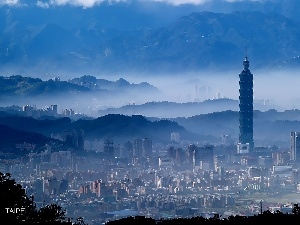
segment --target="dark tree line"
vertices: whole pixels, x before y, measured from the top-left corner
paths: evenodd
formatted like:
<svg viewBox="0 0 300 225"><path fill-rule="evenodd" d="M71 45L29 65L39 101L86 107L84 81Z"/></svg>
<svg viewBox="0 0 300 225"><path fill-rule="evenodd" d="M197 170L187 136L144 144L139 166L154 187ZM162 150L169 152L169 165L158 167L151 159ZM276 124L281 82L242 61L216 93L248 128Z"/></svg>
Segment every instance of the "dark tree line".
<svg viewBox="0 0 300 225"><path fill-rule="evenodd" d="M8 173L5 174L0 172L0 215L1 221L6 222L5 224L23 225L32 224L36 224L57 225L59 224L72 225L71 219L65 216L65 210L63 210L61 206L54 204L47 205L37 209L36 205L32 196L28 197L25 192L21 185L16 183L14 179L11 179L11 175ZM79 225L85 224L83 220L80 217L75 224Z"/></svg>
<svg viewBox="0 0 300 225"><path fill-rule="evenodd" d="M292 214L285 214L279 211L272 213L269 211L265 211L261 214L250 216L230 216L227 218L223 218L216 214L214 217L208 219L201 217L186 218L166 219L157 220L150 218L146 218L142 216L130 217L114 221L110 221L105 225L123 225L127 224L134 225L236 225L234 224L241 225L270 224L299 224L300 218L300 208L298 204L294 204L294 208L293 209Z"/></svg>

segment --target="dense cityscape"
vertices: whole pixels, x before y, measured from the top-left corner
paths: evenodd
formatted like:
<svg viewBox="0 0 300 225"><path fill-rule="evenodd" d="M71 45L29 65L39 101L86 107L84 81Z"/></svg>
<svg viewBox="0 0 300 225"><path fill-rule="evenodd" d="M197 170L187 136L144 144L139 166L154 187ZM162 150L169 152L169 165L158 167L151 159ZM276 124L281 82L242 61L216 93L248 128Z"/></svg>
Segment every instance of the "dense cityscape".
<svg viewBox="0 0 300 225"><path fill-rule="evenodd" d="M59 205L66 209L66 216L73 218L80 216L89 224L101 224L109 221L131 216L144 216L156 219L165 218L183 218L199 216L208 218L218 214L225 218L232 215L253 215L263 210L291 212L300 188L300 172L297 155L299 151L299 133L291 131L291 143L290 148L282 148L278 146L255 146L253 139L253 76L249 69L249 62L247 56L243 62L244 68L240 75L240 110L239 114L240 132L239 140L235 141L230 134L223 134L221 143L196 142L182 140L179 132L173 132L169 134L170 139L168 143L160 143L147 137L141 138L135 138L121 144L115 144L113 138L85 140L85 130L66 130L60 133L52 133L51 138L73 147L62 150L54 144L47 144L39 151L35 151L36 145L32 143L18 143L14 147L25 154L18 158L13 154L2 152L0 171L10 174L26 191L26 195L33 196L38 207L54 203ZM26 105L22 109L26 117L38 118L44 116L56 118L61 117L74 117L75 113L72 109L65 109L58 113L57 104L42 110ZM290 196L288 200L281 196Z"/></svg>

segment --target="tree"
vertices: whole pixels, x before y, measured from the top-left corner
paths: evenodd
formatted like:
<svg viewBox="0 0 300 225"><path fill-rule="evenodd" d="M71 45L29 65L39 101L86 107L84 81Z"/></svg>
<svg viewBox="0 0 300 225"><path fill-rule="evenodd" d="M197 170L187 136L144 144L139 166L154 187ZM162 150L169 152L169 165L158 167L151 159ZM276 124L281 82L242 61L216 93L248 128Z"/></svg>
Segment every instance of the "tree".
<svg viewBox="0 0 300 225"><path fill-rule="evenodd" d="M76 225L87 225L84 221L82 217L78 217L80 218L77 218L75 223L73 224Z"/></svg>
<svg viewBox="0 0 300 225"><path fill-rule="evenodd" d="M292 210L292 212L294 215L298 215L299 217L300 213L300 208L298 204L294 204L294 206Z"/></svg>
<svg viewBox="0 0 300 225"><path fill-rule="evenodd" d="M11 175L8 173L4 174L0 172L0 217L5 221L13 223L16 223L24 221L28 221L30 219L27 217L32 217L36 216L36 207L32 197L28 197L25 193L25 191L20 184L16 184L15 180L11 179Z"/></svg>
<svg viewBox="0 0 300 225"><path fill-rule="evenodd" d="M47 205L43 207L38 210L34 201L34 197L28 197L25 192L21 185L16 183L14 179L11 179L11 175L8 173L5 174L0 172L0 215L1 221L4 221L8 224L46 224L50 225L63 224L69 225L73 223L68 219L66 222L65 212L61 206L55 204Z"/></svg>
<svg viewBox="0 0 300 225"><path fill-rule="evenodd" d="M40 209L39 210L37 216L38 214L38 221L40 221L42 223L65 223L65 218L66 220L65 214L65 210L62 210L62 207L58 205L54 204L50 204L52 205L47 205L43 207Z"/></svg>

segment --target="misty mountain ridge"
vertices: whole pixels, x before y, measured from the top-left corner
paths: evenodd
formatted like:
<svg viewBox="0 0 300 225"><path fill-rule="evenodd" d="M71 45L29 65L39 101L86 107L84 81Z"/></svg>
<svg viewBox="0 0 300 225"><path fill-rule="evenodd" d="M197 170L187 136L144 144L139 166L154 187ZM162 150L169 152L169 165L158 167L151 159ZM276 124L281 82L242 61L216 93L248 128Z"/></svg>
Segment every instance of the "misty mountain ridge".
<svg viewBox="0 0 300 225"><path fill-rule="evenodd" d="M28 153L28 150L25 150L21 148L17 148L17 145L21 145L32 144L32 146L34 146L32 150L37 151L39 151L41 147L48 143L52 142L53 143L58 143L58 141L54 140L43 135L39 133L35 132L24 131L24 130L13 129L8 126L3 126L5 125L0 124L0 130L1 134L0 139L0 145L1 153L5 152L8 153L13 153L19 155L23 155Z"/></svg>
<svg viewBox="0 0 300 225"><path fill-rule="evenodd" d="M288 110L281 112L273 109L263 112L258 110L254 110L254 139L257 146L261 145L264 146L273 144L288 147L290 144L290 131L299 131L300 123L300 110ZM197 115L186 118L177 118L169 119L186 128L190 132L200 135L211 135L220 139L222 135L230 135L233 141L237 141L239 134L239 112L228 110L227 111L208 113L209 114Z"/></svg>
<svg viewBox="0 0 300 225"><path fill-rule="evenodd" d="M66 92L70 90L75 90L80 91L80 89L86 91L88 90L75 85L70 84L66 82L59 82L51 80L45 81L42 80L38 78L23 77L19 75L13 75L15 76L5 77L0 77L0 81L1 93L2 96L9 96L13 95L14 96L23 95L36 96L40 95L53 93L58 92Z"/></svg>
<svg viewBox="0 0 300 225"><path fill-rule="evenodd" d="M216 112L220 112L229 110L234 111L239 111L239 101L237 100L226 98L221 98L219 99L208 99L203 101L199 101L182 103L171 102L167 101L155 102L149 102L142 104L131 104L113 108L111 107L104 109L98 110L98 115L101 116L109 114L121 114L130 116L131 115L142 115L148 117L166 118L187 117L191 117L196 115L205 114ZM279 109L279 107L274 105L264 105L258 101L254 101L254 107L256 110L265 111L272 109Z"/></svg>
<svg viewBox="0 0 300 225"><path fill-rule="evenodd" d="M185 118L181 117L169 119L149 118L139 115L128 116L115 114L111 114L94 119L90 119L86 120L82 119L72 122L69 118L51 119L44 119L40 120L6 114L0 115L0 125L4 126L3 130L10 129L27 132L31 132L30 135L26 133L22 134L22 138L27 136L32 137L32 132L41 134L46 137L50 137L51 133L56 134L62 133L66 130L84 130L84 136L87 140L111 138L119 143L137 138L150 138L155 142L169 142L171 132L178 132L183 140L211 141L215 143L221 142L221 135L230 135L233 141L238 140L239 128L239 113L235 111L226 110L228 111L217 112L199 115ZM254 137L256 145L266 145L279 144L282 146L289 146L289 141L290 131L299 131L300 121L300 110L288 110L281 112L274 110L270 110L263 112L254 110ZM34 143L34 139L29 139Z"/></svg>
<svg viewBox="0 0 300 225"><path fill-rule="evenodd" d="M112 91L113 90L115 91L125 89L131 89L147 91L157 91L158 93L158 89L152 85L146 82L142 82L138 84L130 83L126 80L123 78L119 78L119 79L115 81L111 81L104 79L97 79L96 77L89 75L85 75L79 78L70 79L68 82L74 84L90 88L91 89L99 88Z"/></svg>
<svg viewBox="0 0 300 225"><path fill-rule="evenodd" d="M42 108L46 105L58 105L59 111L68 108L74 109L76 113L91 113L92 107L99 109L99 106L112 105L123 105L123 101L127 103L132 101L141 102L152 100L161 97L161 92L155 87L146 82L142 82L137 84L129 82L123 78L113 81L101 79L88 75L83 76L79 78L74 78L67 81L61 81L58 77L44 81L38 78L23 77L20 75L13 75L15 76L6 77L0 76L0 94L1 106L14 105L18 105L22 106L27 105L38 106L38 108Z"/></svg>
<svg viewBox="0 0 300 225"><path fill-rule="evenodd" d="M150 28L143 26L126 30L111 29L101 25L97 28L89 26L77 27L69 27L54 21L49 22L42 16L44 23L32 25L20 20L21 16L16 14L20 9L12 9L2 15L0 46L1 50L0 58L6 68L12 65L18 65L24 68L42 68L47 71L60 71L66 69L70 71L81 71L85 70L102 71L152 71L153 74L164 71L184 71L222 68L227 69L236 67L236 62L240 61L245 55L245 49L248 45L248 53L250 57L256 59L251 62L252 67L282 67L297 66L297 63L288 63L300 54L300 45L297 41L300 37L300 30L298 22L281 15L273 13L249 12L234 12L230 14L206 12L196 12L180 18L160 28ZM89 17L90 24L97 24L98 17ZM70 21L76 14L68 9L70 13ZM63 8L57 9L63 11Z"/></svg>
<svg viewBox="0 0 300 225"><path fill-rule="evenodd" d="M12 75L14 76L6 77L0 76L0 96L34 96L58 94L72 93L74 94L84 92L99 92L104 91L121 92L127 90L137 91L139 90L153 92L159 92L157 88L153 86L146 82L138 84L129 83L126 79L121 78L116 81L111 81L104 79L98 79L95 77L89 75L85 75L79 78L75 78L67 81L62 81L58 78L51 79L44 81L38 78L24 77L20 75Z"/></svg>
<svg viewBox="0 0 300 225"><path fill-rule="evenodd" d="M63 92L82 92L89 91L89 89L78 85L75 85L65 81L55 81L51 79L47 81L44 81L38 78L24 77L17 75L7 77L0 77L0 92L2 96L16 96L20 95L33 96L45 95L54 94L59 94Z"/></svg>
<svg viewBox="0 0 300 225"><path fill-rule="evenodd" d="M79 27L101 27L129 30L144 26L152 28L164 26L180 17L188 14L192 11L208 11L222 13L230 13L234 11L259 11L265 13L271 12L283 15L294 20L299 20L299 2L294 0L283 0L279 1L275 0L259 1L223 1L217 0L199 1L183 1L170 1L166 0L158 1L153 0L145 1L141 0L131 1L116 1L104 0L99 4L92 4L94 1L87 2L82 0L74 1L65 1L66 4L60 4L56 1L52 1L46 0L38 3L30 0L9 1L0 2L1 9L8 10L14 9L17 13L16 18L22 18L27 13L25 24L31 24L35 25L44 24L48 21L55 23L59 22L64 27L71 28L75 27L74 24L78 24ZM74 22L63 17L64 14L68 14ZM98 20L95 26L94 19L96 16ZM37 15L40 19L36 20Z"/></svg>
<svg viewBox="0 0 300 225"><path fill-rule="evenodd" d="M0 116L0 125L8 127L11 129L20 130L28 132L34 132L39 133L49 138L53 132L55 134L62 133L66 130L84 130L84 135L86 139L99 139L112 138L117 141L126 141L135 138L143 138L147 137L152 139L156 142L170 142L170 134L173 132L180 132L183 138L194 140L201 137L185 130L185 128L177 124L176 122L167 120L159 120L151 121L142 116L135 115L131 116L117 115L110 114L96 119L83 120L83 119L72 122L69 118L62 118L54 120L39 120L31 118L17 116L7 115Z"/></svg>

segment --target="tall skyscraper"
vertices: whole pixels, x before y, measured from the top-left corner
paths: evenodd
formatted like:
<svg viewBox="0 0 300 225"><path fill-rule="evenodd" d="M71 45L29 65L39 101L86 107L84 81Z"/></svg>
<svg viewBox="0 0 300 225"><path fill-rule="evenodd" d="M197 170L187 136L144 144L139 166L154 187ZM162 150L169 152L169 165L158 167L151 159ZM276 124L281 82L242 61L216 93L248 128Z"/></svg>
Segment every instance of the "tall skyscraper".
<svg viewBox="0 0 300 225"><path fill-rule="evenodd" d="M239 127L240 131L239 138L239 143L243 145L248 143L249 145L249 151L253 150L254 146L253 133L253 74L250 72L249 67L249 62L247 56L246 56L244 61L243 64L244 68L243 70L239 75L239 80L240 78L239 84L240 88L239 89Z"/></svg>
<svg viewBox="0 0 300 225"><path fill-rule="evenodd" d="M211 169L213 169L214 165L214 158L213 160L214 154L214 146L212 145L206 145L202 147L197 147L193 152L193 165L195 166L199 166L200 164L200 162L208 164L208 168Z"/></svg>
<svg viewBox="0 0 300 225"><path fill-rule="evenodd" d="M114 146L113 140L112 140L108 138L104 141L104 154L106 157L113 158L114 156L115 147Z"/></svg>
<svg viewBox="0 0 300 225"><path fill-rule="evenodd" d="M193 162L193 157L194 151L198 148L197 146L193 144L189 144L187 148L186 157L186 163L191 165Z"/></svg>
<svg viewBox="0 0 300 225"><path fill-rule="evenodd" d="M57 105L51 105L51 109L54 117L57 117L58 116L57 109Z"/></svg>
<svg viewBox="0 0 300 225"><path fill-rule="evenodd" d="M137 157L138 158L142 157L143 148L141 147L143 146L142 143L142 139L138 139L137 138L133 139L133 157Z"/></svg>
<svg viewBox="0 0 300 225"><path fill-rule="evenodd" d="M300 159L300 132L291 132L291 141L290 152L291 150L290 158L291 160L296 161L296 160L299 161Z"/></svg>
<svg viewBox="0 0 300 225"><path fill-rule="evenodd" d="M152 140L147 138L144 138L142 141L142 156L145 157L152 157Z"/></svg>

